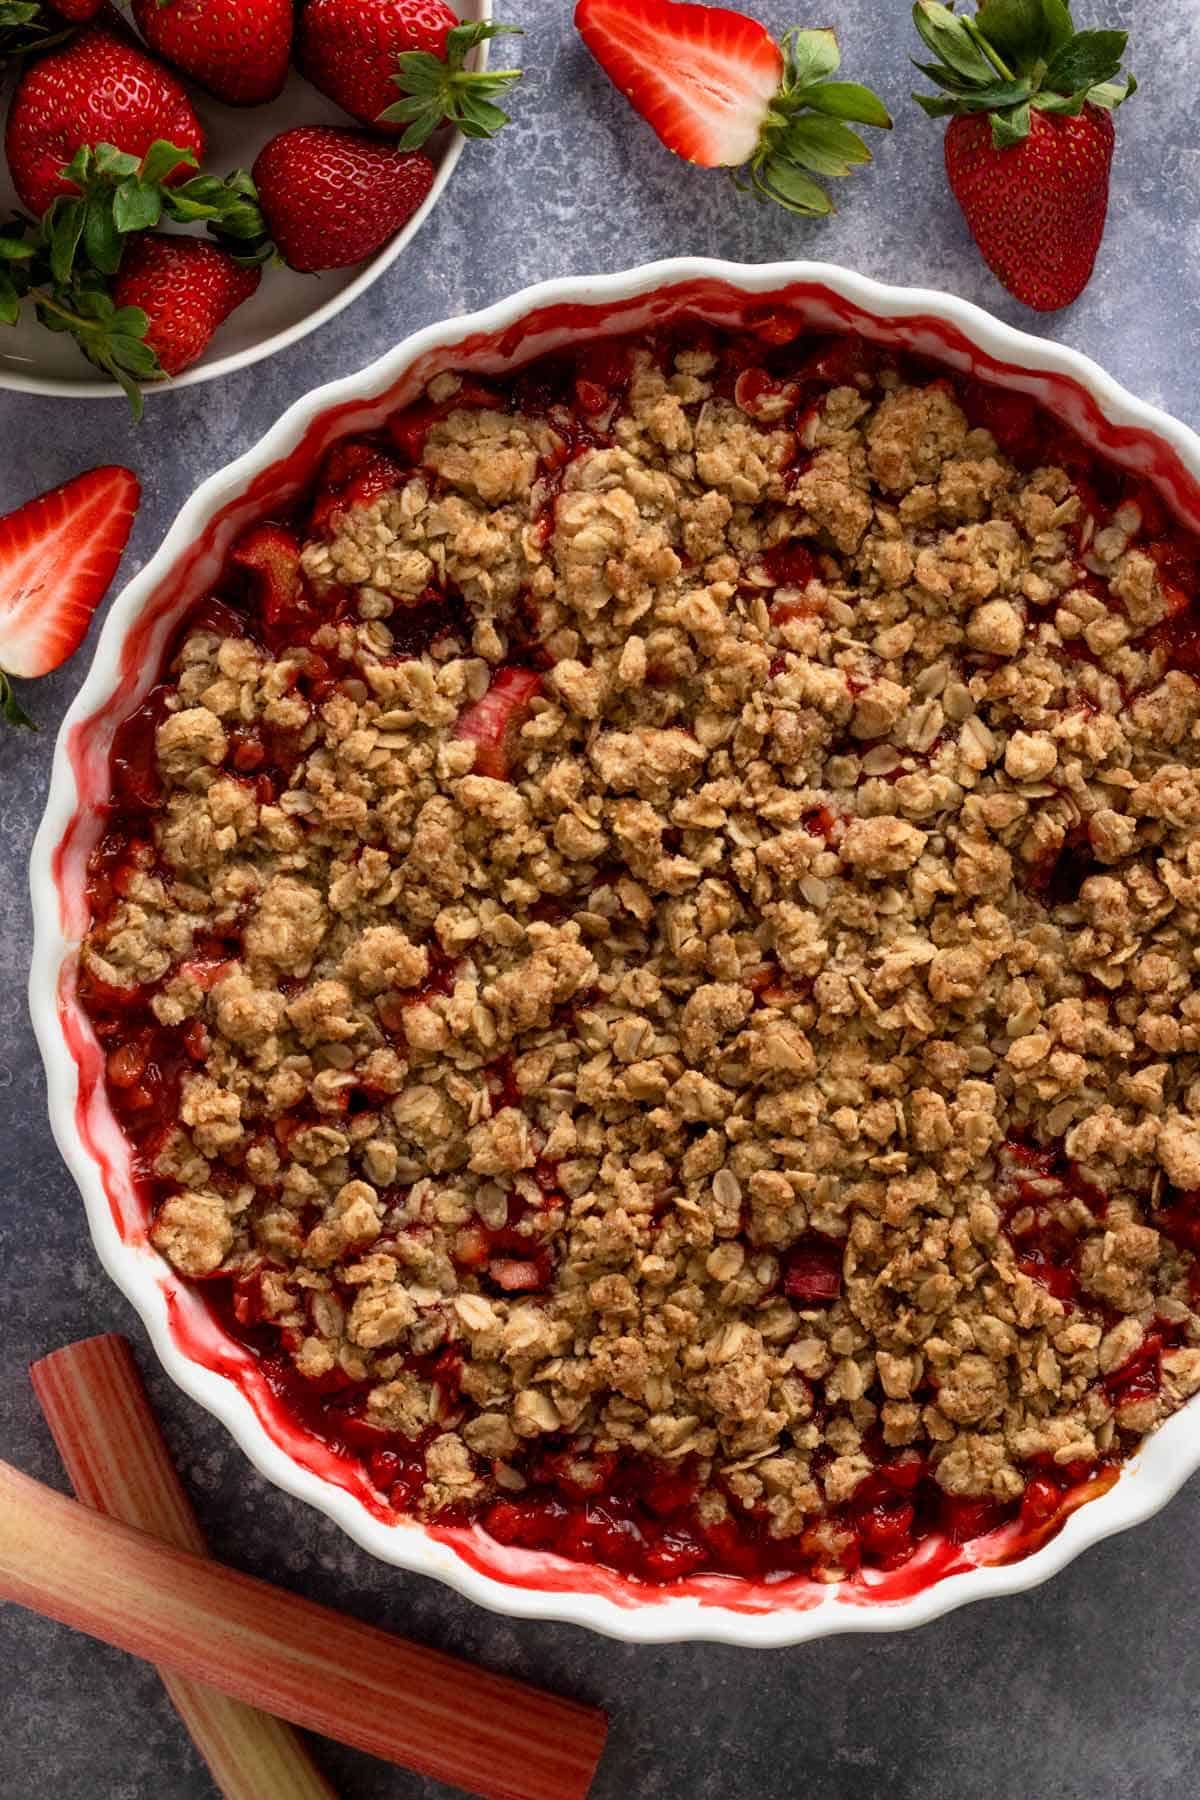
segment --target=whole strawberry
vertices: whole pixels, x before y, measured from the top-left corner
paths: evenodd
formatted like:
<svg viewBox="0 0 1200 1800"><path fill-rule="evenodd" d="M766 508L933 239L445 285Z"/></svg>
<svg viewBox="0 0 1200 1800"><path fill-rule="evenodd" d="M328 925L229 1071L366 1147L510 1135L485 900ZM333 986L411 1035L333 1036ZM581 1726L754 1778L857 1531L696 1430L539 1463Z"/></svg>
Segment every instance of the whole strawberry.
<svg viewBox="0 0 1200 1800"><path fill-rule="evenodd" d="M201 355L215 331L233 311L257 290L262 272L258 267L244 267L231 255L203 238L147 232L133 239L127 247L111 295L117 308L138 308L148 316L144 342L156 353L163 372L175 376Z"/></svg>
<svg viewBox="0 0 1200 1800"><path fill-rule="evenodd" d="M140 158L161 139L202 158L205 136L185 91L173 76L134 46L99 27L88 26L64 46L41 57L22 73L10 105L4 144L14 185L22 204L39 218L57 196L74 191L74 184L64 179L61 172L82 145L110 144ZM167 179L182 179L192 171L182 163Z"/></svg>
<svg viewBox="0 0 1200 1800"><path fill-rule="evenodd" d="M293 269L310 272L352 265L370 255L407 222L428 195L435 174L429 158L419 151L408 152L355 130L323 127L297 127L275 137L264 148L252 168L259 201L279 253Z"/></svg>
<svg viewBox="0 0 1200 1800"><path fill-rule="evenodd" d="M444 121L455 124L468 136L491 137L509 118L491 99L519 78L519 71L473 71L465 68L465 58L476 45L514 29L496 24L462 23L445 0L306 0L297 25L297 64L313 85L362 123L404 138L404 148L417 148Z"/></svg>
<svg viewBox="0 0 1200 1800"><path fill-rule="evenodd" d="M293 25L293 0L133 0L132 11L141 33L155 53L231 105L255 105L277 98L286 80L291 52Z"/></svg>
<svg viewBox="0 0 1200 1800"><path fill-rule="evenodd" d="M1133 76L1118 80L1128 35L1120 31L1076 31L1064 0L981 0L975 17L959 16L936 0L916 0L913 19L924 42L940 61L916 65L947 93L913 96L931 117L950 117L943 148L949 182L984 259L1004 286L1028 306L1045 313L1074 302L1089 281L1105 227L1115 132L1112 111L1137 88Z"/></svg>

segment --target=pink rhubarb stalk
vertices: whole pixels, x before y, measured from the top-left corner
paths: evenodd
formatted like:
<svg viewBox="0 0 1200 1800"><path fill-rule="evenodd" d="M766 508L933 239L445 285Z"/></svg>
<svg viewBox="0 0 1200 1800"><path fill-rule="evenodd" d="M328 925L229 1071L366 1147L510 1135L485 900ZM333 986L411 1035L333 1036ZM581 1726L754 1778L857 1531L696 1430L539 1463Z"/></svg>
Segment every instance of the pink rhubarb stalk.
<svg viewBox="0 0 1200 1800"><path fill-rule="evenodd" d="M172 1462L127 1342L113 1333L67 1346L31 1366L32 1384L77 1497L89 1507L199 1556L207 1553L203 1535ZM202 1682L161 1669L164 1685L225 1800L336 1800L335 1791L316 1768L293 1727Z"/></svg>
<svg viewBox="0 0 1200 1800"><path fill-rule="evenodd" d="M210 1683L249 1704L450 1785L494 1800L583 1800L597 1765L607 1728L603 1713L405 1641L104 1517L0 1462L0 1596L185 1676Z"/></svg>

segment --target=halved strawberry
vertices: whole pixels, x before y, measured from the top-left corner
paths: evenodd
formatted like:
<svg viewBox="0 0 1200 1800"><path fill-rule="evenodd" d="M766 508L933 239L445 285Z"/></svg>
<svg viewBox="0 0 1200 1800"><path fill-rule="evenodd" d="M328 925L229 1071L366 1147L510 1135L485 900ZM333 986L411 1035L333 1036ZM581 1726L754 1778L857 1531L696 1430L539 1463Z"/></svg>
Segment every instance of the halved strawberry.
<svg viewBox="0 0 1200 1800"><path fill-rule="evenodd" d="M107 465L85 473L0 518L0 713L11 723L31 725L12 692L8 677L32 678L51 672L79 648L95 609L110 584L127 541L140 497L140 484L130 469Z"/></svg>
<svg viewBox="0 0 1200 1800"><path fill-rule="evenodd" d="M509 778L519 731L529 714L530 704L541 688L541 677L533 671L508 666L496 674L487 693L459 716L455 731L456 737L473 739L476 745L475 772L501 781Z"/></svg>
<svg viewBox="0 0 1200 1800"><path fill-rule="evenodd" d="M889 129L891 118L877 95L855 83L828 81L841 62L832 30L790 30L778 44L761 24L732 9L673 0L578 0L574 21L591 53L668 148L688 161L704 166L744 169L751 189L797 213L816 215L832 211L831 201L813 176L841 176L871 159L869 150L845 120Z"/></svg>

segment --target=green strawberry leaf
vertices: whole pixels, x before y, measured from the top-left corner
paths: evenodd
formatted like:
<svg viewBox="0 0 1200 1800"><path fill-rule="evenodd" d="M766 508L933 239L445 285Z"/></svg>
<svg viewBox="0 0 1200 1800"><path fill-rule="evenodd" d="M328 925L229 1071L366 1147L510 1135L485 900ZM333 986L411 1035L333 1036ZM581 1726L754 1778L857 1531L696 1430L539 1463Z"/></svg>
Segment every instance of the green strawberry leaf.
<svg viewBox="0 0 1200 1800"><path fill-rule="evenodd" d="M1129 73L1122 82L1107 82L1095 85L1088 90L1086 97L1091 103L1113 111L1137 90L1138 84L1134 76Z"/></svg>
<svg viewBox="0 0 1200 1800"><path fill-rule="evenodd" d="M803 97L807 106L829 116L890 130L892 123L891 117L882 102L869 88L854 82L826 82L805 87Z"/></svg>
<svg viewBox="0 0 1200 1800"><path fill-rule="evenodd" d="M36 732L39 728L30 716L25 712L18 699L12 686L11 678L4 672L0 670L0 715L8 724Z"/></svg>
<svg viewBox="0 0 1200 1800"><path fill-rule="evenodd" d="M784 34L779 43L785 59L785 80L788 85L804 86L821 80L837 71L841 60L835 32L831 29L796 29Z"/></svg>
<svg viewBox="0 0 1200 1800"><path fill-rule="evenodd" d="M158 224L162 213L162 194L158 185L142 177L135 176L122 181L115 191L113 202L113 215L115 227L119 233L124 234L151 229Z"/></svg>
<svg viewBox="0 0 1200 1800"><path fill-rule="evenodd" d="M1065 0L1041 0L1044 20L1046 51L1051 54L1072 37L1075 29L1068 5Z"/></svg>
<svg viewBox="0 0 1200 1800"><path fill-rule="evenodd" d="M971 85L986 83L994 77L995 69L979 47L966 22L936 0L916 0L913 10L914 24L927 47L952 71Z"/></svg>
<svg viewBox="0 0 1200 1800"><path fill-rule="evenodd" d="M813 174L829 177L845 177L854 167L871 161L871 153L863 140L844 123L835 119L809 114L797 118L790 127L783 142L790 156Z"/></svg>
<svg viewBox="0 0 1200 1800"><path fill-rule="evenodd" d="M1026 101L1008 111L993 111L991 115L991 133L993 146L999 150L1015 144L1027 137L1030 129L1030 104Z"/></svg>
<svg viewBox="0 0 1200 1800"><path fill-rule="evenodd" d="M21 296L16 286L8 274L0 269L0 324L15 325L19 319L21 304Z"/></svg>
<svg viewBox="0 0 1200 1800"><path fill-rule="evenodd" d="M930 118L942 118L958 115L962 109L958 100L947 95L931 96L914 92L910 96Z"/></svg>
<svg viewBox="0 0 1200 1800"><path fill-rule="evenodd" d="M192 149L178 147L161 138L152 143L143 160L140 169L141 179L148 183L162 183L181 163L193 168L200 167Z"/></svg>
<svg viewBox="0 0 1200 1800"><path fill-rule="evenodd" d="M69 280L77 249L83 232L86 210L85 201L60 196L52 204L45 221L49 234L50 267L53 280L58 284L64 284Z"/></svg>
<svg viewBox="0 0 1200 1800"><path fill-rule="evenodd" d="M115 274L120 265L123 247L121 234L115 223L113 197L108 194L93 194L86 200L82 242L87 259L95 269L105 274Z"/></svg>
<svg viewBox="0 0 1200 1800"><path fill-rule="evenodd" d="M760 198L771 200L792 212L805 216L824 216L834 211L831 199L814 179L782 157L769 157L752 172L751 185Z"/></svg>
<svg viewBox="0 0 1200 1800"><path fill-rule="evenodd" d="M1081 31L1056 51L1045 72L1045 85L1058 93L1071 93L1110 81L1119 73L1127 42L1127 33L1122 31Z"/></svg>
<svg viewBox="0 0 1200 1800"><path fill-rule="evenodd" d="M520 69L473 71L464 66L465 58L475 46L502 34L520 34L520 28L477 22L456 26L446 36L446 61L425 52L404 52L397 57L393 80L405 97L380 113L378 123L405 123L407 128L399 140L401 150L417 149L444 123L457 126L467 138L491 138L510 118L493 100L521 78Z"/></svg>
<svg viewBox="0 0 1200 1800"><path fill-rule="evenodd" d="M1042 0L981 0L975 21L979 31L1011 67L1045 56L1055 47Z"/></svg>

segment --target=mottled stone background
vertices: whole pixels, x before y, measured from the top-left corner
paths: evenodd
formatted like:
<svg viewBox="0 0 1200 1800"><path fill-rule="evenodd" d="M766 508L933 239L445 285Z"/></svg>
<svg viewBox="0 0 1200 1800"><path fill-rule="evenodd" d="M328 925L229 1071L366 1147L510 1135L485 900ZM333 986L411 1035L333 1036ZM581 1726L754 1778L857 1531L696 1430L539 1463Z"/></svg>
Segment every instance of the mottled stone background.
<svg viewBox="0 0 1200 1800"><path fill-rule="evenodd" d="M30 927L25 871L59 717L82 677L86 653L28 696L46 730L0 740L0 1155L0 1280L3 1284L0 1454L55 1485L63 1478L24 1374L29 1359L83 1334L117 1328L134 1339L175 1452L216 1551L231 1562L386 1626L607 1706L614 1728L596 1793L603 1800L874 1800L1077 1800L1185 1800L1200 1782L1195 1673L1200 1650L1200 1491L1194 1483L1156 1521L1093 1550L1040 1591L959 1613L910 1636L838 1639L779 1653L621 1647L571 1628L513 1624L478 1611L440 1586L372 1563L320 1517L263 1484L217 1425L151 1368L141 1326L96 1265L77 1197L52 1145L24 995ZM1069 313L1039 322L999 290L978 258L944 186L936 128L910 103L908 0L814 0L812 23L838 25L849 70L885 94L898 118L872 169L843 185L840 214L826 223L797 223L666 155L592 65L570 26L571 0L504 0L503 15L527 27L517 51L529 68L514 108L518 120L494 147L469 146L447 195L409 253L352 310L296 349L219 384L156 397L136 432L117 402L83 405L0 394L0 509L97 461L131 461L147 489L125 573L147 558L194 484L255 440L298 394L363 365L413 328L551 275L612 269L678 252L760 261L796 255L832 260L889 280L941 286L1088 352L1139 393L1200 426L1195 370L1200 344L1200 146L1194 101L1200 52L1197 0L1076 0L1080 19L1132 26L1145 91L1120 116L1111 223L1092 286ZM199 1800L214 1792L150 1669L12 1608L0 1618L0 1795L6 1800ZM319 1757L348 1797L402 1800L446 1791L323 1742ZM776 28L793 22L793 0L748 0Z"/></svg>

